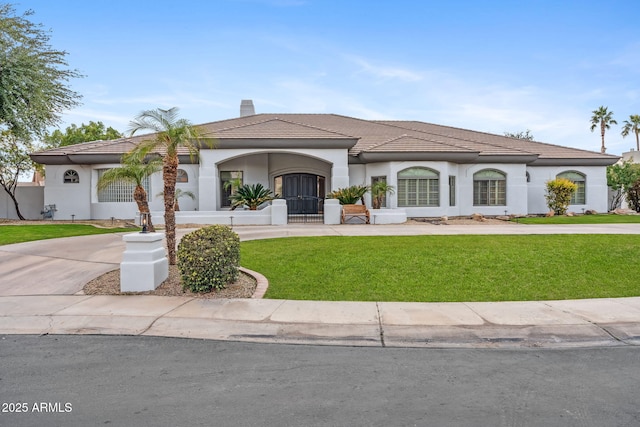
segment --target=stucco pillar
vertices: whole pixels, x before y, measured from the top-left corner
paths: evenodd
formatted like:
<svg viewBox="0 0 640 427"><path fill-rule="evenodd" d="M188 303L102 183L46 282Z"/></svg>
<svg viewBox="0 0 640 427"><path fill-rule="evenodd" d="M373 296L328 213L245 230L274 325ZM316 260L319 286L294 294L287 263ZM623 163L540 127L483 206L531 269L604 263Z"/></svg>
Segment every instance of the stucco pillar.
<svg viewBox="0 0 640 427"><path fill-rule="evenodd" d="M336 189L349 187L349 169L347 165L343 166L334 165L332 168L331 185L330 191L336 190Z"/></svg>
<svg viewBox="0 0 640 427"><path fill-rule="evenodd" d="M341 220L341 211L342 207L337 199L324 199L324 223L331 225L336 224L340 224Z"/></svg>
<svg viewBox="0 0 640 427"><path fill-rule="evenodd" d="M120 266L121 292L137 292L153 290L157 288L168 276L168 262L164 245L164 233L134 233L123 236L126 246Z"/></svg>
<svg viewBox="0 0 640 427"><path fill-rule="evenodd" d="M271 225L286 225L288 222L288 213L286 201L285 199L274 199L271 203Z"/></svg>
<svg viewBox="0 0 640 427"><path fill-rule="evenodd" d="M213 165L202 165L200 171L198 183L198 191L199 211L213 211L217 210L217 204L219 184L218 174L218 170L215 164Z"/></svg>

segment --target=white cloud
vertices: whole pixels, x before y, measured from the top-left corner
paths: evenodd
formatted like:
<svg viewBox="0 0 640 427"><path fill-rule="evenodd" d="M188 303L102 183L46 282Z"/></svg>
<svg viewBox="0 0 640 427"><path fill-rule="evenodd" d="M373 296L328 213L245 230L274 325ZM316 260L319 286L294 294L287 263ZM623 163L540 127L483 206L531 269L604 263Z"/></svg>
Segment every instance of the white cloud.
<svg viewBox="0 0 640 427"><path fill-rule="evenodd" d="M352 63L356 64L359 68L356 72L356 74L368 74L378 79L386 80L389 79L395 79L406 82L414 82L422 80L424 78L419 74L409 69L395 66L383 65L375 65L361 57L349 55L345 55L345 59Z"/></svg>

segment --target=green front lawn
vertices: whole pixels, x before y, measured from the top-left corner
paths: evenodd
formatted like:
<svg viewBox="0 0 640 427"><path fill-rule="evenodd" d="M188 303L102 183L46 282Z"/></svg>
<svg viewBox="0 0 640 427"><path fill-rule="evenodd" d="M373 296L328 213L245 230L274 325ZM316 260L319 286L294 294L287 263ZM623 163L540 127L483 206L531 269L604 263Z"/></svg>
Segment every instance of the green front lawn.
<svg viewBox="0 0 640 427"><path fill-rule="evenodd" d="M65 237L101 234L121 232L132 232L136 229L126 228L98 228L91 225L79 224L47 224L45 225L6 225L0 226L0 245L3 245L31 241Z"/></svg>
<svg viewBox="0 0 640 427"><path fill-rule="evenodd" d="M640 296L640 284L636 274L640 250L640 235L533 235L517 236L495 235L456 235L451 236L337 237L308 237L247 241L241 243L241 265L266 275L270 284L266 297L275 299L349 301L413 301L417 302L539 300Z"/></svg>
<svg viewBox="0 0 640 427"><path fill-rule="evenodd" d="M624 223L640 223L640 215L626 215L604 214L597 214L595 215L579 215L571 217L565 216L541 217L522 218L514 219L511 221L525 224L601 224Z"/></svg>

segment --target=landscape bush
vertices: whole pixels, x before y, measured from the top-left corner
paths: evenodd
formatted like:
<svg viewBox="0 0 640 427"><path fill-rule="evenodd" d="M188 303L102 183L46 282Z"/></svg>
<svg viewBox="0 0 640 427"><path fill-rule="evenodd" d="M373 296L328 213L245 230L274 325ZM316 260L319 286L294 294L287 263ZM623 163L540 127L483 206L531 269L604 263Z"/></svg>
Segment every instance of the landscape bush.
<svg viewBox="0 0 640 427"><path fill-rule="evenodd" d="M546 183L546 192L545 197L547 202L547 206L557 215L564 215L569 207L572 195L577 189L577 185L569 179L563 178L557 178Z"/></svg>
<svg viewBox="0 0 640 427"><path fill-rule="evenodd" d="M210 292L214 289L222 289L237 280L239 273L240 251L240 241L238 235L228 227L221 224L202 228L188 234L183 237L178 247L177 258L177 264L182 278L183 288L189 289L193 292Z"/></svg>

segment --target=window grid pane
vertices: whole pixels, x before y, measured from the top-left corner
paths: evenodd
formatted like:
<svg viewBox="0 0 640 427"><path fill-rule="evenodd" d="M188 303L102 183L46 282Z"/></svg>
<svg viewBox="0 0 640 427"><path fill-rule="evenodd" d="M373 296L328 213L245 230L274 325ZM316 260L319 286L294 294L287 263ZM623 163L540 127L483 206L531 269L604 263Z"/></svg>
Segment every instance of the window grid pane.
<svg viewBox="0 0 640 427"><path fill-rule="evenodd" d="M426 206L439 206L439 179L398 179L398 205L401 207Z"/></svg>
<svg viewBox="0 0 640 427"><path fill-rule="evenodd" d="M122 181L118 181L111 184L104 189L98 191L98 202L113 202L117 203L134 202L133 193L136 185L133 183ZM142 185L146 192L148 197L151 192L150 182L148 177L145 177L142 181ZM99 180L108 169L100 169L98 173Z"/></svg>
<svg viewBox="0 0 640 427"><path fill-rule="evenodd" d="M506 206L506 180L483 180L481 181L474 181L474 205L481 206Z"/></svg>

